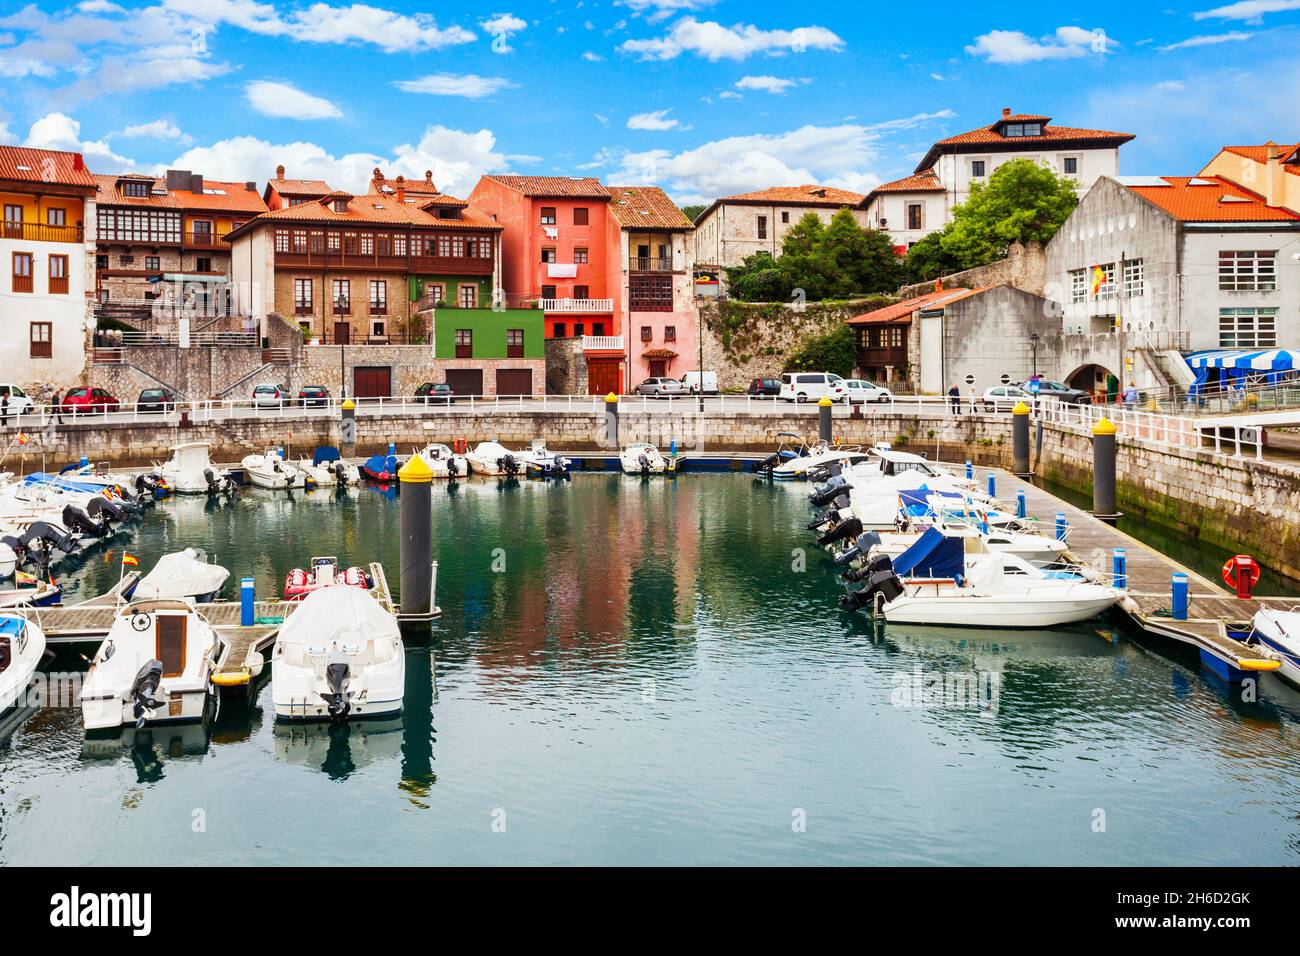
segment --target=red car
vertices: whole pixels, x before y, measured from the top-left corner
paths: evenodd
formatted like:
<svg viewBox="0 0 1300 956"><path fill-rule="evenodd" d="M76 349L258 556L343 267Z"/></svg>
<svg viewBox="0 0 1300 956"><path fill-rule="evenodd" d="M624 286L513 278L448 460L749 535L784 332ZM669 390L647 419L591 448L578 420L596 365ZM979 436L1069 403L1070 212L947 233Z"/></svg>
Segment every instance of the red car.
<svg viewBox="0 0 1300 956"><path fill-rule="evenodd" d="M120 405L119 401L103 388L76 387L69 390L61 401L61 408L63 412L72 414L117 411Z"/></svg>

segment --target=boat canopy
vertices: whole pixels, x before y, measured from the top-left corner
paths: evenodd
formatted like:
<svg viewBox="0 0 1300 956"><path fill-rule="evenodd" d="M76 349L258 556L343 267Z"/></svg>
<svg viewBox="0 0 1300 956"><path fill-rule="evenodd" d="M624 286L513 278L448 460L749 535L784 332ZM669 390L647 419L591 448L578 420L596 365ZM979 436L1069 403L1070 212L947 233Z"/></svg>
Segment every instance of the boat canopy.
<svg viewBox="0 0 1300 956"><path fill-rule="evenodd" d="M315 466L340 460L341 456L339 449L334 446L318 446L314 449L312 462L314 467Z"/></svg>
<svg viewBox="0 0 1300 956"><path fill-rule="evenodd" d="M228 569L200 560L200 553L191 548L180 552L163 555L152 570L139 581L133 592L133 600L177 599L209 595L219 591L229 576Z"/></svg>
<svg viewBox="0 0 1300 956"><path fill-rule="evenodd" d="M899 491L899 495L902 508L908 516L914 517L927 516L935 513L931 503L931 498L935 497L955 499L959 501L965 497L960 493L930 489L923 483L916 489Z"/></svg>
<svg viewBox="0 0 1300 956"><path fill-rule="evenodd" d="M1235 384L1238 379L1265 375L1269 384L1275 384L1285 375L1294 371L1292 351L1283 349L1249 351L1239 350L1208 350L1191 353L1184 356L1185 361L1196 377L1194 388L1213 387L1227 388Z"/></svg>
<svg viewBox="0 0 1300 956"><path fill-rule="evenodd" d="M945 536L941 530L931 527L914 543L893 561L893 570L902 577L938 578L961 579L965 569L965 558L964 543L962 538Z"/></svg>

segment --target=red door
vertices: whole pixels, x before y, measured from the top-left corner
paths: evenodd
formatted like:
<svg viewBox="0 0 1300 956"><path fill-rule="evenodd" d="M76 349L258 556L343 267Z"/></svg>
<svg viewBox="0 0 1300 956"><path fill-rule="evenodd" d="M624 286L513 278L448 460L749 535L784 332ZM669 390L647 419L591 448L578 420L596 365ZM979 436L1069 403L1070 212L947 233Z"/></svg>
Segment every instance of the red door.
<svg viewBox="0 0 1300 956"><path fill-rule="evenodd" d="M596 359L588 359L588 393L594 395L618 394L622 392L619 364L617 359L606 360Z"/></svg>
<svg viewBox="0 0 1300 956"><path fill-rule="evenodd" d="M385 398L391 397L391 367L355 367L354 372L354 397L359 399L380 397Z"/></svg>

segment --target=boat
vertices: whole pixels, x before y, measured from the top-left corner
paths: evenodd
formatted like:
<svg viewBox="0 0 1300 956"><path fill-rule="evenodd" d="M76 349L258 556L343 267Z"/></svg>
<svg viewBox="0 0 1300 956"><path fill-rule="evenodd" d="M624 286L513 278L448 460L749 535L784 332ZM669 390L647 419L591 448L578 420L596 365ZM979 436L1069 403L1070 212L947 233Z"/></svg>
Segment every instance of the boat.
<svg viewBox="0 0 1300 956"><path fill-rule="evenodd" d="M300 601L312 592L335 585L344 585L368 590L374 587L374 582L364 569L353 565L340 573L338 558L331 556L311 557L309 569L294 568L286 575L284 587L284 599L290 601Z"/></svg>
<svg viewBox="0 0 1300 956"><path fill-rule="evenodd" d="M385 483L396 481L400 463L395 454L395 446L390 444L386 453L369 457L362 465L360 469L363 476L369 479Z"/></svg>
<svg viewBox="0 0 1300 956"><path fill-rule="evenodd" d="M888 623L1007 628L1042 628L1088 620L1104 612L1120 601L1122 592L1110 586L1093 583L1070 571L1045 571L1011 555L994 553L966 555L967 542L932 527L895 562L883 554L868 561L863 589L846 593L839 606L847 611L869 608L879 612Z"/></svg>
<svg viewBox="0 0 1300 956"><path fill-rule="evenodd" d="M188 442L171 447L171 458L153 469L153 476L165 482L167 489L173 492L185 494L233 494L237 487L227 471L212 464L209 455L209 442Z"/></svg>
<svg viewBox="0 0 1300 956"><path fill-rule="evenodd" d="M402 709L405 677L404 648L397 620L371 593L356 587L330 586L311 592L288 618L279 631L272 654L272 696L277 719L339 720L394 715Z"/></svg>
<svg viewBox="0 0 1300 956"><path fill-rule="evenodd" d="M319 487L347 486L359 483L361 479L361 472L358 466L341 458L339 450L331 446L321 446L316 448L310 460L305 458L295 463L295 467L306 474Z"/></svg>
<svg viewBox="0 0 1300 956"><path fill-rule="evenodd" d="M189 599L197 603L209 603L214 600L230 575L226 568L208 562L206 553L197 548L187 548L181 551L167 554L159 558L153 569L133 586L128 596L135 600L180 600Z"/></svg>
<svg viewBox="0 0 1300 956"><path fill-rule="evenodd" d="M435 478L455 478L468 476L470 472L469 463L465 455L455 453L448 445L439 443L430 443L414 451L429 468Z"/></svg>
<svg viewBox="0 0 1300 956"><path fill-rule="evenodd" d="M523 462L527 476L543 478L568 478L571 462L568 458L551 452L547 449L545 439L538 438L531 441L528 449L517 453L517 457Z"/></svg>
<svg viewBox="0 0 1300 956"><path fill-rule="evenodd" d="M307 474L284 460L282 449L274 448L261 455L254 454L242 458L242 466L251 484L257 487L273 490L303 490L315 485L308 478Z"/></svg>
<svg viewBox="0 0 1300 956"><path fill-rule="evenodd" d="M82 688L82 712L84 729L91 731L165 722L202 719L211 690L210 675L224 645L215 630L190 602L178 600L141 600L122 605L115 614L107 636L94 656Z"/></svg>
<svg viewBox="0 0 1300 956"><path fill-rule="evenodd" d="M21 575L26 579L13 588L0 590L0 608L33 607L46 607L58 605L62 600L62 586L51 580L37 579L28 575Z"/></svg>
<svg viewBox="0 0 1300 956"><path fill-rule="evenodd" d="M511 477L520 475L526 468L518 453L513 452L494 440L482 441L466 453L465 457L473 473L482 475Z"/></svg>
<svg viewBox="0 0 1300 956"><path fill-rule="evenodd" d="M21 612L10 612L0 613L0 714L5 714L13 709L27 706L26 694L31 685L36 671L46 651L46 638L40 626Z"/></svg>
<svg viewBox="0 0 1300 956"><path fill-rule="evenodd" d="M1256 612L1250 637L1247 642L1264 645L1268 650L1269 656L1282 662L1277 674L1291 683L1300 686L1300 607L1287 611L1263 609Z"/></svg>
<svg viewBox="0 0 1300 956"><path fill-rule="evenodd" d="M620 452L620 460L622 469L625 474L642 476L675 472L676 461L665 458L656 446L643 442L636 442L629 445Z"/></svg>
<svg viewBox="0 0 1300 956"><path fill-rule="evenodd" d="M821 472L830 465L849 466L869 460L870 453L859 446L832 445L831 443L821 440L808 447L806 454L785 460L770 469L771 477L776 480L804 480Z"/></svg>

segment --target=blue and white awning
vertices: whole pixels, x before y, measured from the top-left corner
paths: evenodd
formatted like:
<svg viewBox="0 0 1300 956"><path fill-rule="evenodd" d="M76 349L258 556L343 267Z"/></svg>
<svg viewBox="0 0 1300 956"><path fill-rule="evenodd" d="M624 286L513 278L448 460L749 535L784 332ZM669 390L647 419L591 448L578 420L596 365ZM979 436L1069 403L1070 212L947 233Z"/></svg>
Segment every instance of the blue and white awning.
<svg viewBox="0 0 1300 956"><path fill-rule="evenodd" d="M1185 355L1185 360L1190 368L1224 368L1266 372L1271 371L1287 371L1293 369L1293 352L1281 349L1255 351L1229 350L1206 350Z"/></svg>

